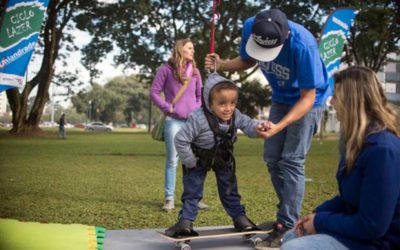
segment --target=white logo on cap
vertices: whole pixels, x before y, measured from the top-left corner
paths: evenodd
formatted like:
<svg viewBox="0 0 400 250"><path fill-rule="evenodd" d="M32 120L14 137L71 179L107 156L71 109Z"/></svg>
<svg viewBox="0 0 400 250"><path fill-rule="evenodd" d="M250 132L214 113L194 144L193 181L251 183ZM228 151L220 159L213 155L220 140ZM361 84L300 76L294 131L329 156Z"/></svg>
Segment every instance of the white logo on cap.
<svg viewBox="0 0 400 250"><path fill-rule="evenodd" d="M262 36L253 35L254 40L259 44L267 46L271 46L276 44L278 40L279 39L268 39L268 37L265 39L262 38Z"/></svg>

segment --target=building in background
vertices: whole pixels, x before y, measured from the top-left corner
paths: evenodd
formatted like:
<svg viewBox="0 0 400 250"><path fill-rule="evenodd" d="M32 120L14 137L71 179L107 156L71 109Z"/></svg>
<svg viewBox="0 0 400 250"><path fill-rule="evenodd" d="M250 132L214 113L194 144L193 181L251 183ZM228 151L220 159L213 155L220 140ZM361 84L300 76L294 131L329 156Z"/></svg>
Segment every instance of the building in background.
<svg viewBox="0 0 400 250"><path fill-rule="evenodd" d="M6 115L7 109L7 102L6 91L5 93L4 91L0 93L0 117L2 117Z"/></svg>
<svg viewBox="0 0 400 250"><path fill-rule="evenodd" d="M378 79L382 82L385 93L388 99L394 106L400 115L400 54L395 55L394 53L389 56L389 61L382 67L378 73Z"/></svg>

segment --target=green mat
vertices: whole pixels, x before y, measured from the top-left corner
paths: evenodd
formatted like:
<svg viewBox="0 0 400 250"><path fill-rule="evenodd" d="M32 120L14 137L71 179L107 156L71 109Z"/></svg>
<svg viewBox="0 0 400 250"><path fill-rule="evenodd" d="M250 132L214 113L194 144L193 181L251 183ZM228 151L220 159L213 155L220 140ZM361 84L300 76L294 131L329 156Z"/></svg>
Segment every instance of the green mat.
<svg viewBox="0 0 400 250"><path fill-rule="evenodd" d="M23 222L11 219L0 219L0 250L50 250L102 250L105 236L105 229L100 227L75 224L70 224L66 225L62 224L58 224L30 222Z"/></svg>

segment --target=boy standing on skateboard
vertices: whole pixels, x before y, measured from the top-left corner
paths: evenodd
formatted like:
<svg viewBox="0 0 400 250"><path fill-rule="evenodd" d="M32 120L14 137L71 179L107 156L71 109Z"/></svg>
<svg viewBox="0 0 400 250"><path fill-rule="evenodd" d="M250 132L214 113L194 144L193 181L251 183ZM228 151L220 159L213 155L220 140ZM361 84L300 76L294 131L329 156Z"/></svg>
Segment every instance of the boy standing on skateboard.
<svg viewBox="0 0 400 250"><path fill-rule="evenodd" d="M172 237L196 235L192 224L198 213L197 203L202 199L204 182L207 172L211 169L215 172L219 196L224 209L232 219L235 228L239 231L245 231L257 229L256 225L247 218L244 207L240 202L235 171L235 161L233 153L233 145L237 139L236 130L240 129L250 137L257 137L256 129L259 122L241 113L236 107L238 96L238 87L231 81L213 72L209 77L204 88L203 107L192 112L186 123L177 134L175 138L175 146L183 165L183 180L182 209L179 214L179 219L177 223L166 230L165 234Z"/></svg>

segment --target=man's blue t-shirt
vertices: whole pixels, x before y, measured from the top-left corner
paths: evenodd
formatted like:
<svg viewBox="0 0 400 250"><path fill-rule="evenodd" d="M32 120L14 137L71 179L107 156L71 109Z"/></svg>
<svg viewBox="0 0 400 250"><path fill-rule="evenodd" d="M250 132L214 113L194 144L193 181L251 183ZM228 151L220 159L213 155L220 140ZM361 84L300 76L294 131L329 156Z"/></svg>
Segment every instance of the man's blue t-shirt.
<svg viewBox="0 0 400 250"><path fill-rule="evenodd" d="M300 89L316 89L316 97L314 107L324 105L329 89L327 72L318 50L318 45L313 35L304 27L294 22L289 21L290 36L286 40L282 49L277 58L270 62L264 62L258 61L259 66L272 88L272 101L278 103L287 104L292 106L300 99ZM245 60L252 58L247 53L245 47L251 32L254 20L254 16L247 19L244 25L242 33L242 38L240 50L240 57Z"/></svg>

